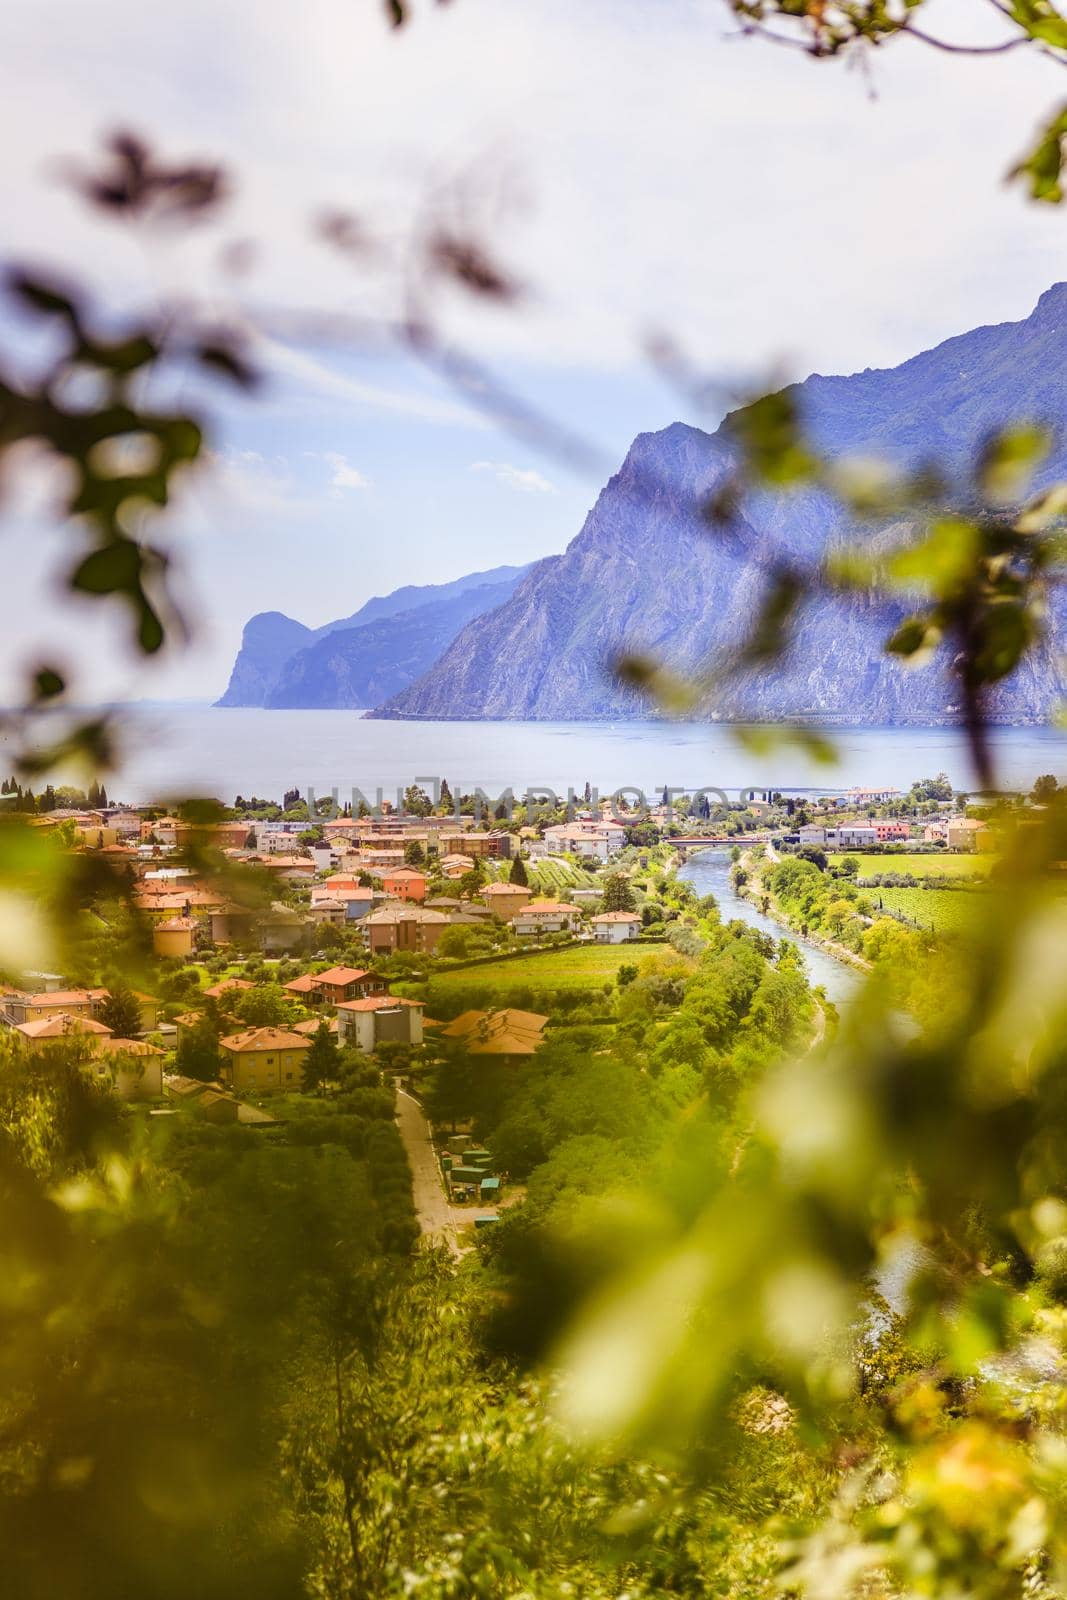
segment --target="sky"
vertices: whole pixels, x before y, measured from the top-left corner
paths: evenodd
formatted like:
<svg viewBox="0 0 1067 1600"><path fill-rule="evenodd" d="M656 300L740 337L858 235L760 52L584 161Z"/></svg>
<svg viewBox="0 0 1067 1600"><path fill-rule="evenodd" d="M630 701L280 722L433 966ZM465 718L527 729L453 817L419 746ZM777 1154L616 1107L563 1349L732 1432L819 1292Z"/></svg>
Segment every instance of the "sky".
<svg viewBox="0 0 1067 1600"><path fill-rule="evenodd" d="M0 587L0 701L16 693L26 665L44 653L72 667L83 698L211 698L222 691L247 617L276 609L316 626L404 583L438 581L563 550L635 434L681 419L713 427L732 397L781 379L891 365L971 325L1023 318L1048 284L1067 277L1067 212L1032 206L1003 176L1064 91L1056 67L1017 55L957 59L903 40L862 70L740 38L721 0L424 0L401 33L387 28L379 0L185 0L179 8L117 0L6 0L0 11L0 191L7 260L77 270L109 308L193 304L252 329L267 381L254 398L195 392L209 419L210 454L156 534L174 554L176 589L194 623L192 643L147 668L116 645L116 618L64 598L58 580L80 550L80 534L54 517L55 481L35 460L8 474L0 510L5 581ZM428 304L442 338L581 445L570 452L511 429L402 347L393 330L420 286L415 241L440 219L485 243L522 289L504 308L435 286ZM169 156L221 159L231 176L232 198L216 221L190 233L138 235L87 213L60 178L65 163L91 164L100 136L120 125L136 129ZM927 27L946 36L991 37L980 0L936 0ZM324 247L315 221L339 209L357 216L371 247L354 262ZM666 337L712 386L706 407L665 375L648 351ZM0 342L16 335L0 312Z"/></svg>

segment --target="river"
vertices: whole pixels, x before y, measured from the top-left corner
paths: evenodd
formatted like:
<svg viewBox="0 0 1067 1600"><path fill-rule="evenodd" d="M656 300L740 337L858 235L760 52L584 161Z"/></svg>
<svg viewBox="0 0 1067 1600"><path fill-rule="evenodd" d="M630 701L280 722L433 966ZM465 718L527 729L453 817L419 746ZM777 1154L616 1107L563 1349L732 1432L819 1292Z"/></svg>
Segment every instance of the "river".
<svg viewBox="0 0 1067 1600"><path fill-rule="evenodd" d="M825 990L827 997L839 1008L853 998L863 981L863 973L835 959L764 914L751 902L737 893L730 879L731 862L729 848L701 850L693 855L679 871L679 876L689 881L699 895L713 894L719 904L724 920L740 920L777 940L785 938L798 947L803 956L809 981Z"/></svg>
<svg viewBox="0 0 1067 1600"><path fill-rule="evenodd" d="M669 722L487 723L375 721L356 711L271 711L184 704L140 705L119 710L120 768L108 791L131 804L183 793L209 794L230 802L238 794L276 799L293 787L325 794L336 786L344 799L355 785L372 798L380 785L387 795L419 778L447 778L453 793L479 786L494 797L509 785L518 794L534 784L561 794L590 782L604 794L629 785L655 797L664 786L801 789L853 785L906 787L914 779L944 770L958 789L972 784L964 741L953 728L840 729L833 734L839 757L834 767L819 766L799 748L755 756L743 748L734 729L724 725ZM1057 728L996 729L994 742L1003 786L1029 789L1037 775L1050 772L1067 779L1067 734ZM0 736L0 765L14 738L10 733Z"/></svg>

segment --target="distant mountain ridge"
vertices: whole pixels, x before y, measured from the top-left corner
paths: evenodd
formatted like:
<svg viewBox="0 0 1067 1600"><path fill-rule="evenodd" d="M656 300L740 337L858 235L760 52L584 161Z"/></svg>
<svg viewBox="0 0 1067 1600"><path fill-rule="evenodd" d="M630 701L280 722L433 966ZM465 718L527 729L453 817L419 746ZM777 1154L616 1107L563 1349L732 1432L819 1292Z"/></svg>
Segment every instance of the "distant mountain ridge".
<svg viewBox="0 0 1067 1600"><path fill-rule="evenodd" d="M836 543L900 539L907 525L851 526L840 505L819 491L747 495L727 535L714 533L696 510L737 464L737 448L728 419L712 434L680 422L637 438L566 551L533 565L506 603L468 623L422 677L383 703L375 715L402 718L567 720L655 715L646 697L616 681L611 666L621 653L641 652L690 677L743 636L756 612L763 581L759 554L769 546L803 568ZM809 434L830 457L879 455L902 465L933 461L958 478L986 434L1005 423L1031 419L1053 424L1060 432L1043 480L1067 474L1067 283L1048 290L1025 321L974 329L892 368L839 377L812 376L792 389ZM852 725L935 724L956 719L954 686L940 669L911 672L883 652L884 641L903 611L868 593L847 597L808 596L789 657L769 670L721 685L703 697L695 715L714 720L825 717ZM1054 598L1046 643L992 699L996 720L1025 723L1043 720L1067 692L1062 656L1067 634L1067 600Z"/></svg>
<svg viewBox="0 0 1067 1600"><path fill-rule="evenodd" d="M466 622L507 600L528 567L501 566L441 584L405 587L367 601L356 613L313 629L277 611L256 614L246 625L226 691L215 704L221 707L365 708L399 691L426 670Z"/></svg>

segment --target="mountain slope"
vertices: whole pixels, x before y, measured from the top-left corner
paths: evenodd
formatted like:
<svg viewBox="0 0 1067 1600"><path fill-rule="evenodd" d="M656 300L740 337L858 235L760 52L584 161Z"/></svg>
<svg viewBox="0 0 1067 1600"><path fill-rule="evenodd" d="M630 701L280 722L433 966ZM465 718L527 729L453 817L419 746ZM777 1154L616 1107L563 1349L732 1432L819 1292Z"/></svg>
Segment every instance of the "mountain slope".
<svg viewBox="0 0 1067 1600"><path fill-rule="evenodd" d="M472 588L446 601L427 604L350 629L336 629L289 658L262 703L268 708L366 708L399 691L428 669L466 623L509 600L518 579Z"/></svg>
<svg viewBox="0 0 1067 1600"><path fill-rule="evenodd" d="M419 626L424 631L437 627L437 648L430 654L412 654L413 640L397 640L398 659L412 659L413 667L407 674L401 669L386 677L388 651L380 636L367 640L369 655L365 671L356 663L356 647L350 640L345 648L346 672L351 682L389 684L363 700L330 699L320 676L313 705L367 706L382 695L394 693L425 669L465 621L507 597L528 568L503 566L436 585L407 585L385 596L371 598L356 613L312 629L279 612L258 613L247 622L227 688L216 704L223 707L266 706L281 684L286 670L296 655L335 633L360 631L396 616L429 607L440 611L436 620L428 615ZM280 703L288 705L298 703L288 698ZM477 603L466 597L479 595Z"/></svg>
<svg viewBox="0 0 1067 1600"><path fill-rule="evenodd" d="M901 536L904 528L853 529L837 504L818 492L749 495L727 533L715 533L694 510L723 481L736 457L728 420L712 435L682 423L638 437L565 553L536 564L504 606L464 627L427 675L383 704L377 715L397 717L570 719L649 715L648 699L616 682L611 666L622 652L649 654L690 677L741 636L756 612L768 548L802 567L835 542ZM1049 290L1026 321L973 330L891 369L830 378L814 375L793 390L810 435L832 456L877 454L912 466L931 459L959 478L985 434L1002 423L1028 418L1067 424L1067 284ZM935 723L955 717L953 686L937 668L913 674L884 656L882 646L899 613L871 595L842 599L811 595L804 606L791 656L772 670L706 693L697 713L710 719L824 714L849 723ZM1049 643L994 700L994 715L1009 722L1041 720L1067 688L1059 657L1067 633L1062 603L1052 617ZM1044 476L1067 472L1062 439Z"/></svg>

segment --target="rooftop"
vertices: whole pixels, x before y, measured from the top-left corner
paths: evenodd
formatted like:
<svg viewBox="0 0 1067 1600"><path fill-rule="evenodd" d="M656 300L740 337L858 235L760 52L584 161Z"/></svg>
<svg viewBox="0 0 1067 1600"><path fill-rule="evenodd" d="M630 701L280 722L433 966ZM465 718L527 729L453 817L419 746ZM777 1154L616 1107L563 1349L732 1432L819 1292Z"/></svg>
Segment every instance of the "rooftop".
<svg viewBox="0 0 1067 1600"><path fill-rule="evenodd" d="M290 1030L271 1027L252 1027L223 1038L219 1041L221 1047L239 1053L264 1052L291 1049L305 1049L309 1047L307 1038Z"/></svg>

